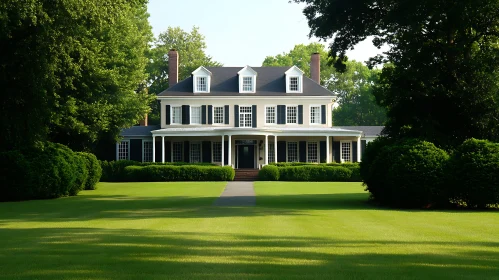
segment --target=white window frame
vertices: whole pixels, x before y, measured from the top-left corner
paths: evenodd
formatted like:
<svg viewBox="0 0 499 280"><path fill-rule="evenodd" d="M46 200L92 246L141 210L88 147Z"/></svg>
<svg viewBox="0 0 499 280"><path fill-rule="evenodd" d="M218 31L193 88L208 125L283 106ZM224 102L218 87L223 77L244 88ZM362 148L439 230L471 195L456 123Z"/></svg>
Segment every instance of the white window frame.
<svg viewBox="0 0 499 280"><path fill-rule="evenodd" d="M121 140L120 142L116 143L116 160L129 160L130 158L130 140ZM127 144L127 158L120 158L120 147L121 143L123 143L126 142Z"/></svg>
<svg viewBox="0 0 499 280"><path fill-rule="evenodd" d="M352 152L353 148L353 141L351 140L344 140L340 141L340 162L353 162ZM343 158L343 143L349 143L350 145L350 161L345 161Z"/></svg>
<svg viewBox="0 0 499 280"><path fill-rule="evenodd" d="M198 163L202 162L202 143L200 142L194 141L189 143L189 162L192 163ZM193 145L199 145L199 161L193 161Z"/></svg>
<svg viewBox="0 0 499 280"><path fill-rule="evenodd" d="M142 143L142 162L151 162L153 161L153 151L152 144L153 146L152 140L143 140ZM146 161L146 156L145 143L150 143L150 149L151 155L150 160L148 160Z"/></svg>
<svg viewBox="0 0 499 280"><path fill-rule="evenodd" d="M287 124L298 124L298 113L299 115L298 109L298 105L286 105L285 117L286 123ZM288 107L295 107L296 109L296 118L295 123L289 123L288 120Z"/></svg>
<svg viewBox="0 0 499 280"><path fill-rule="evenodd" d="M194 93L209 93L210 83L210 77L206 75L195 75L194 78L194 87L193 89ZM199 80L200 78L204 78L205 79L205 83L206 89L204 90L199 90L198 87Z"/></svg>
<svg viewBox="0 0 499 280"><path fill-rule="evenodd" d="M171 162L184 162L184 142L182 141L172 141L171 144ZM174 149L174 144L176 143L181 143L180 154L180 160L178 161L174 161L174 154L175 156Z"/></svg>
<svg viewBox="0 0 499 280"><path fill-rule="evenodd" d="M182 106L172 105L170 109L170 124L174 125L178 125L182 124ZM174 108L180 108L179 122L174 122L174 117L173 119L174 112Z"/></svg>
<svg viewBox="0 0 499 280"><path fill-rule="evenodd" d="M212 144L212 163L221 163L223 159L222 158L222 144L221 142L213 141ZM220 161L216 161L215 158L215 145L220 145L220 152L219 157L220 155Z"/></svg>
<svg viewBox="0 0 499 280"><path fill-rule="evenodd" d="M286 141L286 162L290 162L289 159L289 144L287 143L296 143L296 161L292 161L295 162L299 162L299 141Z"/></svg>
<svg viewBox="0 0 499 280"><path fill-rule="evenodd" d="M255 93L256 80L256 76L250 75L245 75L240 77L241 86L240 89L240 93ZM245 90L244 87L244 79L246 78L250 78L251 80L251 89L249 90Z"/></svg>
<svg viewBox="0 0 499 280"><path fill-rule="evenodd" d="M288 92L291 93L301 93L302 91L302 77L300 76L295 75L291 75L287 77L288 81L287 85L288 87ZM293 78L297 78L297 90L292 90L291 87L291 79Z"/></svg>
<svg viewBox="0 0 499 280"><path fill-rule="evenodd" d="M225 111L225 106L223 105L213 105L212 108L212 124L215 125L224 125L225 123L225 116L226 112ZM222 108L222 122L220 123L216 123L215 120L215 108Z"/></svg>
<svg viewBox="0 0 499 280"><path fill-rule="evenodd" d="M307 141L306 148L306 158L308 163L320 163L320 145L318 141ZM309 144L315 144L316 146L316 161L310 161L309 158Z"/></svg>
<svg viewBox="0 0 499 280"><path fill-rule="evenodd" d="M202 123L202 110L201 106L190 106L189 111L190 109L190 113L189 115L190 119L190 123L191 125L193 124L198 125ZM193 116L192 111L193 113L193 108L195 108L199 109L199 122L194 122L193 120Z"/></svg>
<svg viewBox="0 0 499 280"><path fill-rule="evenodd" d="M309 108L309 124L312 125L318 125L322 124L322 109L321 105L310 105ZM312 108L314 108L317 107L319 111L318 120L318 122L312 122Z"/></svg>
<svg viewBox="0 0 499 280"><path fill-rule="evenodd" d="M253 118L252 113L253 115L252 105L239 105L239 127L242 127L249 128L253 127ZM248 113L250 116L250 125L248 126L242 126L242 121L241 115L243 114L247 115ZM243 107L247 107L250 108L250 112L249 113L247 112L241 113L241 111Z"/></svg>
<svg viewBox="0 0 499 280"><path fill-rule="evenodd" d="M265 124L268 125L276 125L277 123L277 105L266 105L265 108ZM274 122L272 123L267 122L267 118L268 114L267 108L274 108Z"/></svg>

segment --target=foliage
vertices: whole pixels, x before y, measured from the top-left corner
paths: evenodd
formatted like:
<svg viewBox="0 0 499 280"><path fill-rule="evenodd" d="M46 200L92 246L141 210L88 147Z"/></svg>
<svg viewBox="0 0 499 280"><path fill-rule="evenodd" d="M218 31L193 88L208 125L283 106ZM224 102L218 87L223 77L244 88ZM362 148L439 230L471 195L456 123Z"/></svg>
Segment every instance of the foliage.
<svg viewBox="0 0 499 280"><path fill-rule="evenodd" d="M277 166L273 165L266 165L259 171L258 176L259 180L264 181L279 181L280 173L279 174L279 169Z"/></svg>
<svg viewBox="0 0 499 280"><path fill-rule="evenodd" d="M124 180L131 182L149 182L172 181L230 181L234 179L235 173L234 169L229 166L207 166L185 165L181 166L169 165L150 165L146 166L128 166L124 168Z"/></svg>
<svg viewBox="0 0 499 280"><path fill-rule="evenodd" d="M407 139L390 145L386 145L382 147L370 166L368 182L365 177L364 179L368 190L374 199L384 205L395 207L410 208L426 207L433 204L446 205L448 201L446 194L442 191L444 182L444 168L449 157L445 151L436 147L431 143L420 140L412 139Z"/></svg>
<svg viewBox="0 0 499 280"><path fill-rule="evenodd" d="M172 49L176 50L179 56L178 65L178 77L180 81L189 77L194 70L201 66L209 67L218 66L223 66L219 62L213 61L213 59L205 53L206 45L204 36L199 31L199 27L193 27L191 32L187 32L178 27L169 27L166 31L160 33L148 55L150 60L147 66L148 78L150 84L148 90L151 95L156 95L167 89L169 86L168 80L169 64L168 52ZM152 112L149 116L149 122L152 124L159 124L159 117L160 109L157 103L152 104Z"/></svg>
<svg viewBox="0 0 499 280"><path fill-rule="evenodd" d="M432 142L441 147L454 147L471 137L499 141L499 135L499 57L499 0L469 1L434 0L412 1L386 0L360 0L356 1L340 0L295 0L307 4L304 13L308 20L312 35L322 39L333 38L330 51L335 67L341 71L347 69L345 52L370 36L374 36L373 43L377 48L387 44L389 50L382 55L372 58L370 65L382 62L392 63L383 69L379 84L374 90L377 102L387 110L388 121L384 131L393 138L416 137Z"/></svg>
<svg viewBox="0 0 499 280"><path fill-rule="evenodd" d="M359 163L323 163L317 164L317 163L295 162L275 162L270 164L269 166L276 166L280 168L282 167L305 166L310 166L314 167L323 166L340 167L345 168L351 171L352 172L350 176L348 181L360 182L361 181L360 171L360 167ZM316 180L312 179L310 180L314 181ZM265 174L267 172L264 172L264 176ZM278 180L277 178L276 181Z"/></svg>
<svg viewBox="0 0 499 280"><path fill-rule="evenodd" d="M46 1L35 0L21 1L8 0L0 2L0 38L3 54L0 58L0 86L4 92L0 109L2 113L2 123L5 133L2 133L2 149L31 146L37 140L50 139L57 142L66 144L78 150L90 149L97 140L107 134L116 139L121 128L133 125L147 112L150 99L139 87L145 80L146 53L151 36L151 29L147 21L146 1L105 1L88 0L76 1L68 0Z"/></svg>
<svg viewBox="0 0 499 280"><path fill-rule="evenodd" d="M310 165L306 165L302 166L297 166L279 167L279 181L316 181L320 182L324 181L331 182L345 182L350 180L352 173L353 172L344 167L336 166L330 166L318 165L314 166Z"/></svg>
<svg viewBox="0 0 499 280"><path fill-rule="evenodd" d="M362 160L359 165L360 165L360 176L365 185L369 185L369 186L375 193L378 187L382 187L382 182L377 182L378 179L381 179L375 173L371 173L374 171L373 166L375 163L383 148L387 146L394 144L394 140L387 137L378 137L372 141L368 143L364 152L362 156Z"/></svg>
<svg viewBox="0 0 499 280"><path fill-rule="evenodd" d="M75 178L76 178L74 186L70 190L70 191L69 195L73 196L78 194L78 192L85 189L89 173L89 169L88 171L86 156L85 158L82 154L74 153L73 157L75 168Z"/></svg>
<svg viewBox="0 0 499 280"><path fill-rule="evenodd" d="M30 180L31 178L28 173L30 169L29 163L22 153L16 149L12 151L0 152L0 201L18 201L23 199L23 198L32 196L31 190L30 188L31 184Z"/></svg>
<svg viewBox="0 0 499 280"><path fill-rule="evenodd" d="M448 192L451 199L455 201L464 201L469 208L484 208L490 204L499 204L499 143L494 143L484 140L468 139L455 150L450 159L447 179L448 183Z"/></svg>
<svg viewBox="0 0 499 280"><path fill-rule="evenodd" d="M100 164L95 155L90 153L82 152L78 152L77 154L83 157L85 161L86 167L88 172L88 176L86 181L85 183L85 187L84 189L88 190L92 190L96 189L96 185L99 181L101 179L102 173L102 169Z"/></svg>

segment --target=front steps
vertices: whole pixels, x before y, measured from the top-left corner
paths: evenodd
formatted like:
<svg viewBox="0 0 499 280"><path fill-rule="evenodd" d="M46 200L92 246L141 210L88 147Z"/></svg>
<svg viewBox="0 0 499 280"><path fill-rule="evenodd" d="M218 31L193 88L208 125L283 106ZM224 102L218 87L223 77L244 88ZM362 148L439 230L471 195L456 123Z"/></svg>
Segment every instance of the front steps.
<svg viewBox="0 0 499 280"><path fill-rule="evenodd" d="M259 170L257 169L236 169L235 172L235 176L234 181L254 181L258 180L258 174Z"/></svg>

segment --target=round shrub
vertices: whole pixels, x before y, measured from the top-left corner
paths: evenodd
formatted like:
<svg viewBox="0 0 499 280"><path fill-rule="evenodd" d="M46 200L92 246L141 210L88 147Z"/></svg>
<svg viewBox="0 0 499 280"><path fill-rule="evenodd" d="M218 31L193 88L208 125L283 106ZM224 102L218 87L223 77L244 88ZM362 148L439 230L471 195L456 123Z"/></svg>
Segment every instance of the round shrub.
<svg viewBox="0 0 499 280"><path fill-rule="evenodd" d="M266 165L260 170L258 174L259 180L264 181L278 181L280 176L278 167L274 165Z"/></svg>
<svg viewBox="0 0 499 280"><path fill-rule="evenodd" d="M454 152L449 162L448 169L448 184L446 185L449 195L452 200L465 202L467 207L472 208L484 208L490 204L499 204L499 143L493 143L485 140L469 139L459 146Z"/></svg>
<svg viewBox="0 0 499 280"><path fill-rule="evenodd" d="M29 173L30 168L29 163L21 152L17 150L0 153L0 201L17 201L32 198L34 194L30 188L31 183Z"/></svg>
<svg viewBox="0 0 499 280"><path fill-rule="evenodd" d="M86 159L84 156L78 153L74 153L74 161L76 174L76 178L74 186L70 189L69 194L71 196L77 195L81 190L85 189L85 187L88 177L88 169Z"/></svg>
<svg viewBox="0 0 499 280"><path fill-rule="evenodd" d="M429 142L413 139L407 139L381 148L369 171L369 181L366 183L367 189L372 195L374 199L388 206L407 208L425 207L436 204L444 204L448 202L446 195L442 190L443 186L444 168L449 156L444 150L438 148L433 144Z"/></svg>
<svg viewBox="0 0 499 280"><path fill-rule="evenodd" d="M85 161L88 173L88 175L87 179L85 183L85 187L84 189L88 190L92 190L96 189L96 185L99 181L102 175L102 169L100 164L95 155L90 153L82 152L77 153L77 154L83 157Z"/></svg>

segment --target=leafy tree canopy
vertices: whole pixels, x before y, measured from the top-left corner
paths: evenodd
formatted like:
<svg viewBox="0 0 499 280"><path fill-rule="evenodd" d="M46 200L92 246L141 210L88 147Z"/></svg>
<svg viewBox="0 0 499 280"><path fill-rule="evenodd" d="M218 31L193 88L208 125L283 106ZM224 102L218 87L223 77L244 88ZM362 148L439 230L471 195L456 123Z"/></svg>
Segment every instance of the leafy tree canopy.
<svg viewBox="0 0 499 280"><path fill-rule="evenodd" d="M311 34L323 39L333 38L330 51L335 67L341 71L347 69L345 52L369 36L374 36L374 46L388 45L389 50L382 55L370 59L370 66L382 62L391 62L392 66L383 68L379 85L375 89L374 93L379 104L387 108L388 120L385 132L392 137L414 136L428 140L445 147L453 147L470 137L499 141L499 107L498 102L499 82L499 0L465 0L461 1L441 0L403 1L395 0L296 0L308 4L304 10L311 29Z"/></svg>

